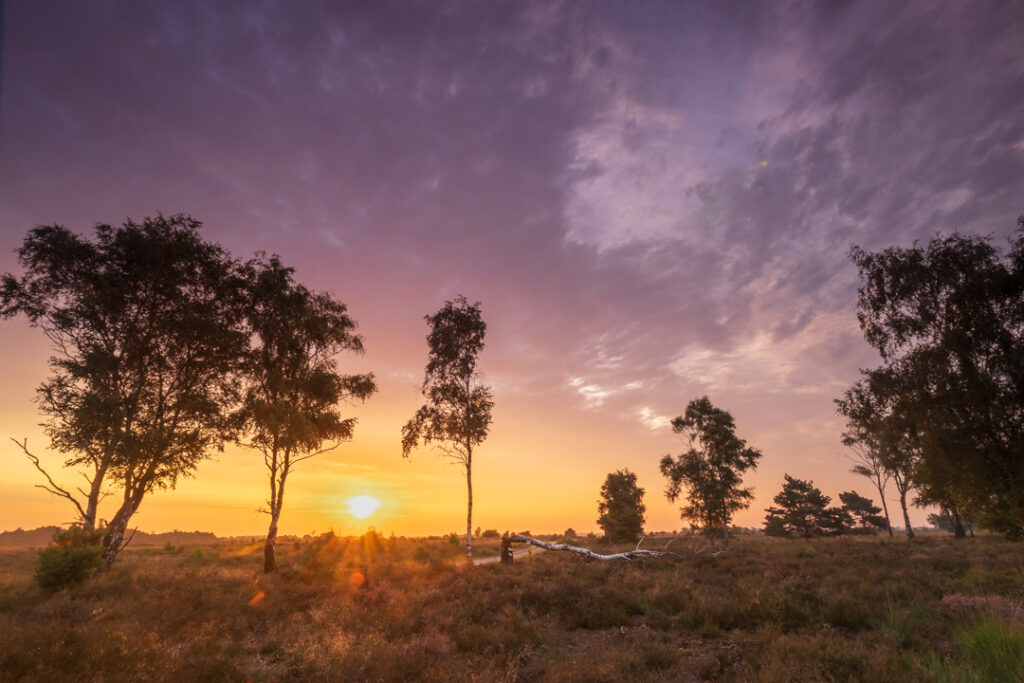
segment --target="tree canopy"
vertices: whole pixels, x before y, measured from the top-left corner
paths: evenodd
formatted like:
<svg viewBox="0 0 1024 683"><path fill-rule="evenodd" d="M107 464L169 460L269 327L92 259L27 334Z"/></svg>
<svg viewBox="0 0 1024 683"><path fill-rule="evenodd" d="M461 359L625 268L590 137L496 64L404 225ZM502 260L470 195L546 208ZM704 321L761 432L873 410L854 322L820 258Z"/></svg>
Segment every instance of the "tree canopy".
<svg viewBox="0 0 1024 683"><path fill-rule="evenodd" d="M599 517L597 522L608 540L612 542L633 543L642 535L646 509L643 501L644 489L637 486L637 476L627 469L608 474L601 489L598 507Z"/></svg>
<svg viewBox="0 0 1024 683"><path fill-rule="evenodd" d="M743 474L749 469L755 468L761 454L758 450L748 447L745 441L736 436L734 420L728 412L715 407L706 396L690 401L683 416L672 419L673 432L687 436L689 449L675 459L670 455L665 455L660 462L660 470L668 480L666 495L669 501L674 501L681 495L683 488L687 489L687 504L680 509L682 518L712 534L717 530L721 531L726 542L733 513L749 506L754 497L750 488L741 488Z"/></svg>
<svg viewBox="0 0 1024 683"><path fill-rule="evenodd" d="M204 241L199 234L200 222L184 215L159 216L137 223L130 220L119 226L98 225L92 242L60 226L40 226L30 231L17 255L25 273L20 277L5 273L0 290L0 312L5 317L22 314L52 342L51 375L38 389L39 403L47 418L45 428L54 448L66 456L65 465L82 469L91 486L80 503L69 493L86 527L97 525L97 506L105 484L119 488L121 500L103 539L105 562L111 565L123 543L125 528L149 491L174 486L180 477L190 475L201 460L234 434L229 408L238 395L237 366L247 341L243 328L243 287L234 262L222 248Z"/></svg>

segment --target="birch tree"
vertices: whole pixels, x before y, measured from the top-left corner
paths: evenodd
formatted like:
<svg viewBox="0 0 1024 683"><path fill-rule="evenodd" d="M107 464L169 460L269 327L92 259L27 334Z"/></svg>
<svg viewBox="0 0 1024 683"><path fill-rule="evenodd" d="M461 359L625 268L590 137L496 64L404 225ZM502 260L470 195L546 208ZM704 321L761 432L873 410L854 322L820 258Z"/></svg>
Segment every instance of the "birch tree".
<svg viewBox="0 0 1024 683"><path fill-rule="evenodd" d="M419 445L435 444L444 456L464 467L467 487L466 559L472 561L472 511L473 507L472 466L474 450L486 439L492 418L493 401L490 388L482 385L478 368L478 356L484 345L483 341L486 330L479 302L469 304L463 295L451 301L447 301L436 314L424 316L431 330L427 336L428 360L421 390L426 402L402 428L402 453L405 458Z"/></svg>
<svg viewBox="0 0 1024 683"><path fill-rule="evenodd" d="M845 392L844 397L836 402L840 414L847 418L847 429L842 437L845 444L856 446L861 454L877 461L876 464L893 483L896 489L903 517L906 537L910 541L915 535L909 516L908 496L914 485L913 475L919 460L918 440L912 421L902 418L900 393L884 370L864 371L864 377ZM872 477L882 478L872 470Z"/></svg>
<svg viewBox="0 0 1024 683"><path fill-rule="evenodd" d="M248 288L247 323L254 342L243 365L244 399L240 414L246 429L241 443L262 453L269 480L269 494L266 511L271 518L264 546L264 573L277 570L275 551L278 528L289 477L298 463L335 448L352 437L357 419L342 417L338 404L367 400L376 390L373 374L340 374L334 359L342 352L363 353L363 339L355 333L356 324L348 314L346 306L325 293L312 292L293 281L294 269L283 266L276 256L269 259L258 259L248 265Z"/></svg>
<svg viewBox="0 0 1024 683"><path fill-rule="evenodd" d="M841 436L841 442L853 452L851 458L854 463L851 472L867 478L877 490L879 494L886 523L886 529L890 537L894 536L885 493L886 487L893 477L893 473L883 463L880 444L875 436L867 429L867 425L859 424L855 421L849 421L845 432ZM837 402L840 414L845 414L854 409L853 402L857 400L856 385L845 397Z"/></svg>
<svg viewBox="0 0 1024 683"><path fill-rule="evenodd" d="M982 525L1012 535L1024 535L1024 397L1024 216L1004 252L989 237L957 234L933 237L927 244L869 252L854 246L849 253L863 283L858 290L857 316L866 341L880 354L882 366L864 374L872 391L880 389L896 422L898 440L913 447L915 463L911 479L924 500L958 508Z"/></svg>
<svg viewBox="0 0 1024 683"><path fill-rule="evenodd" d="M236 370L245 345L237 265L223 249L200 238L200 223L185 215L159 216L117 226L97 225L93 242L61 226L40 226L30 231L17 255L25 271L21 278L5 273L0 290L0 315L22 314L50 340L55 355L50 359L51 375L37 390L51 446L65 457L64 465L85 475L90 487L76 495L50 478L36 458L33 463L45 474L51 490L74 503L81 522L89 528L99 525L97 509L105 489L112 489L119 502L102 539L105 566L111 566L124 543L127 526L147 495L158 489L173 488L180 477L189 476L200 462L232 436L231 408L237 397Z"/></svg>

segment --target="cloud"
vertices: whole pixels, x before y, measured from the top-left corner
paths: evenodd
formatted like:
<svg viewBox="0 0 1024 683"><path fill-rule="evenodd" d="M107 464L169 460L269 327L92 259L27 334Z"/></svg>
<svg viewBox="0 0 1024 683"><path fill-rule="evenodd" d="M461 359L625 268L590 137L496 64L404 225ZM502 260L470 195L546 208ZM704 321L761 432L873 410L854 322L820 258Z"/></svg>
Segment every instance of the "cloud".
<svg viewBox="0 0 1024 683"><path fill-rule="evenodd" d="M669 417L656 414L651 407L643 406L636 409L634 413L635 417L645 426L652 431L660 431L670 426L671 419Z"/></svg>
<svg viewBox="0 0 1024 683"><path fill-rule="evenodd" d="M606 389L594 384L587 384L584 379L579 377L574 377L569 380L568 385L575 389L583 399L585 408L600 408L610 396L617 392L613 389Z"/></svg>

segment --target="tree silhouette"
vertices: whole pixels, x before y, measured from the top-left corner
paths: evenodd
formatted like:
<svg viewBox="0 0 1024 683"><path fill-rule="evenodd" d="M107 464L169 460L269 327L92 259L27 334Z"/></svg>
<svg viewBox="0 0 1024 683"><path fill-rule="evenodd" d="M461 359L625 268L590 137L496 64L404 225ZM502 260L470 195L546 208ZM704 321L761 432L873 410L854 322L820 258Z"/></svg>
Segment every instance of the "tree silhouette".
<svg viewBox="0 0 1024 683"><path fill-rule="evenodd" d="M915 484L914 474L920 462L919 443L914 425L901 410L901 399L888 374L883 371L869 371L836 402L840 414L847 418L847 428L842 437L844 444L855 448L861 459L861 464L853 468L853 472L868 476L874 481L881 481L885 478L891 479L896 488L904 521L905 533L908 541L916 536L909 519L908 496ZM884 502L884 486L878 486L879 490Z"/></svg>
<svg viewBox="0 0 1024 683"><path fill-rule="evenodd" d="M293 281L293 269L284 267L276 257L254 261L247 265L248 282L247 323L255 343L248 353L242 368L244 399L239 416L246 427L246 437L241 443L261 452L269 475L270 495L268 501L269 527L264 546L264 573L276 571L275 546L287 481L295 465L351 439L356 419L341 417L338 403L366 399L376 391L373 374L342 375L336 370L335 357L343 351L363 353L362 338L354 333L356 324L349 316L345 305L326 294L312 292Z"/></svg>
<svg viewBox="0 0 1024 683"><path fill-rule="evenodd" d="M640 537L643 531L645 508L643 501L644 489L637 487L637 476L627 469L608 474L602 488L598 507L599 517L597 522L608 540L612 542L633 543Z"/></svg>
<svg viewBox="0 0 1024 683"><path fill-rule="evenodd" d="M879 494L885 521L885 528L891 538L894 534L885 495L886 487L893 477L893 473L886 467L883 461L881 447L872 433L866 430L865 425L859 425L854 421L847 424L848 429L841 436L842 443L853 451L853 455L850 459L855 463L850 472L866 477L874 486ZM840 408L840 414L843 414L843 400L837 401Z"/></svg>
<svg viewBox="0 0 1024 683"><path fill-rule="evenodd" d="M873 254L853 246L850 256L859 269L862 285L858 293L858 319L867 342L880 353L884 365L864 373L863 383L887 408L886 414L899 423L904 445L917 451L913 475L921 499L964 512L984 526L1014 534L1024 531L1024 236L1024 231L1018 231L1007 254L992 245L989 237L956 235L932 238L925 247L891 248Z"/></svg>
<svg viewBox="0 0 1024 683"><path fill-rule="evenodd" d="M856 533L867 534L875 534L882 530L890 528L887 519L879 514L883 509L874 505L872 500L859 495L856 491L849 491L838 494L842 505L842 510L846 512L852 522L851 530Z"/></svg>
<svg viewBox="0 0 1024 683"><path fill-rule="evenodd" d="M424 316L430 328L427 339L429 349L426 369L421 391L427 401L402 428L402 453L405 458L421 443L425 445L435 443L444 455L465 467L468 494L466 538L466 558L472 560L472 459L474 448L484 441L489 431L493 403L490 389L481 384L477 364L486 330L479 303L469 304L463 295L451 301L447 301L436 314Z"/></svg>
<svg viewBox="0 0 1024 683"><path fill-rule="evenodd" d="M832 499L825 495L810 481L797 479L785 474L783 489L772 500L777 505L767 508L765 522L765 534L772 536L789 536L796 535L805 538L820 535L833 535L841 533L849 527L851 523L849 516L843 509L828 506Z"/></svg>
<svg viewBox="0 0 1024 683"><path fill-rule="evenodd" d="M736 436L734 420L728 412L714 407L707 396L690 401L684 415L672 420L673 432L687 436L689 449L675 459L670 455L665 455L660 462L660 470L669 480L666 495L669 501L676 501L685 486L688 492L688 504L681 509L681 517L702 529L714 539L715 530L721 530L726 546L729 540L728 529L734 512L748 507L753 498L752 490L741 488L743 473L755 467L761 454L758 450L747 447L745 441Z"/></svg>
<svg viewBox="0 0 1024 683"><path fill-rule="evenodd" d="M199 222L184 215L159 216L136 223L129 220L120 226L98 225L91 242L60 226L41 226L30 231L18 253L26 274L19 278L5 273L0 291L0 312L5 317L23 313L54 345L50 377L38 388L40 406L47 417L45 427L53 448L66 455L65 466L82 469L90 484L81 503L64 488L57 492L72 500L85 527L97 525L97 508L105 485L120 489L120 502L103 535L103 558L109 567L123 544L127 525L147 494L159 488L173 488L179 477L191 474L199 462L233 434L228 410L237 397L236 369L247 340L242 328L241 281L226 251L199 238Z"/></svg>

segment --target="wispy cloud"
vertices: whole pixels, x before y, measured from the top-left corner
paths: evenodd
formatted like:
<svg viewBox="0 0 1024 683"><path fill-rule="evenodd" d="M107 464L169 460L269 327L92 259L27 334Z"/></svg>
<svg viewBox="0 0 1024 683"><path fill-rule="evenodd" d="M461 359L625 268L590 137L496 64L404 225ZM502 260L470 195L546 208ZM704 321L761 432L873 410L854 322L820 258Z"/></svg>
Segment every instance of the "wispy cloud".
<svg viewBox="0 0 1024 683"><path fill-rule="evenodd" d="M658 431L668 428L670 425L671 418L657 414L649 407L643 406L636 409L634 413L635 417L645 426L652 431Z"/></svg>

